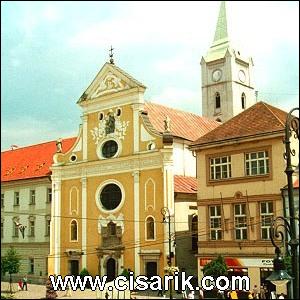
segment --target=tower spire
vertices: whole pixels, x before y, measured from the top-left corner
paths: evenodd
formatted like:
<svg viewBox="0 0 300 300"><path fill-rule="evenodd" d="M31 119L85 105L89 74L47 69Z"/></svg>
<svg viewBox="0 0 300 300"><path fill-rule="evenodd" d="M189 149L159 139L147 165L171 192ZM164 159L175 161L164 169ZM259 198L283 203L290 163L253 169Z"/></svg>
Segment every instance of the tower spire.
<svg viewBox="0 0 300 300"><path fill-rule="evenodd" d="M215 34L213 44L212 46L215 46L222 43L229 42L227 27L227 23L226 10L225 1L221 1L218 19Z"/></svg>

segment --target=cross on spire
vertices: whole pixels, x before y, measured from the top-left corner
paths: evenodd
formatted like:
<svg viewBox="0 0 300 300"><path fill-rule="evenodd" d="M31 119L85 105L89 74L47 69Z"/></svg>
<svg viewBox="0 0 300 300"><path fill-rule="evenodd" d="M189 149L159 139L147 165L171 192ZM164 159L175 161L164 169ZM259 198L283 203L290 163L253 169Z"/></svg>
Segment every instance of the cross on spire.
<svg viewBox="0 0 300 300"><path fill-rule="evenodd" d="M113 49L111 45L111 49L109 50L110 54L109 55L110 59L110 63L113 64L114 64L113 53L114 47Z"/></svg>

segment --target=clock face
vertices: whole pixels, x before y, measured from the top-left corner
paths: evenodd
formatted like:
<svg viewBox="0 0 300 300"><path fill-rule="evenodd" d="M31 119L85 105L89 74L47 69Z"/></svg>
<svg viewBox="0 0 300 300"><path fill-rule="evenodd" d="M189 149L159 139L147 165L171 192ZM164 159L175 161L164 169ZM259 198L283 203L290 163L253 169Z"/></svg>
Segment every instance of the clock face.
<svg viewBox="0 0 300 300"><path fill-rule="evenodd" d="M245 72L242 70L240 70L238 74L239 79L241 82L245 82L246 78Z"/></svg>
<svg viewBox="0 0 300 300"><path fill-rule="evenodd" d="M215 70L214 70L212 74L212 80L215 82L219 81L221 79L222 75L222 71L219 69Z"/></svg>

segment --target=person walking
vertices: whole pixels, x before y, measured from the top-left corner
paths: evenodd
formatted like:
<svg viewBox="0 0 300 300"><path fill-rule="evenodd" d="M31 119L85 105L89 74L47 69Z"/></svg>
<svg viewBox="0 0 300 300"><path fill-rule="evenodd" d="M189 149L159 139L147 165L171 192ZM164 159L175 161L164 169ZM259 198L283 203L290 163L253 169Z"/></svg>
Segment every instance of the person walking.
<svg viewBox="0 0 300 300"><path fill-rule="evenodd" d="M23 291L26 287L26 292L28 289L28 282L27 284L28 281L27 276L26 274L23 278Z"/></svg>

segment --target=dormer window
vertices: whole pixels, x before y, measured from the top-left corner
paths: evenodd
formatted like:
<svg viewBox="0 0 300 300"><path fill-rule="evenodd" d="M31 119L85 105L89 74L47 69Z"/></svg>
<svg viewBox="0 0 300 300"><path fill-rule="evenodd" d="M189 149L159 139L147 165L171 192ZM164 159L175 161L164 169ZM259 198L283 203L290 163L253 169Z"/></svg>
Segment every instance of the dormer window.
<svg viewBox="0 0 300 300"><path fill-rule="evenodd" d="M215 95L215 107L216 109L220 109L221 107L221 103L220 94L217 92Z"/></svg>
<svg viewBox="0 0 300 300"><path fill-rule="evenodd" d="M245 93L242 93L241 98L241 103L242 109L245 109L246 105L246 97Z"/></svg>

